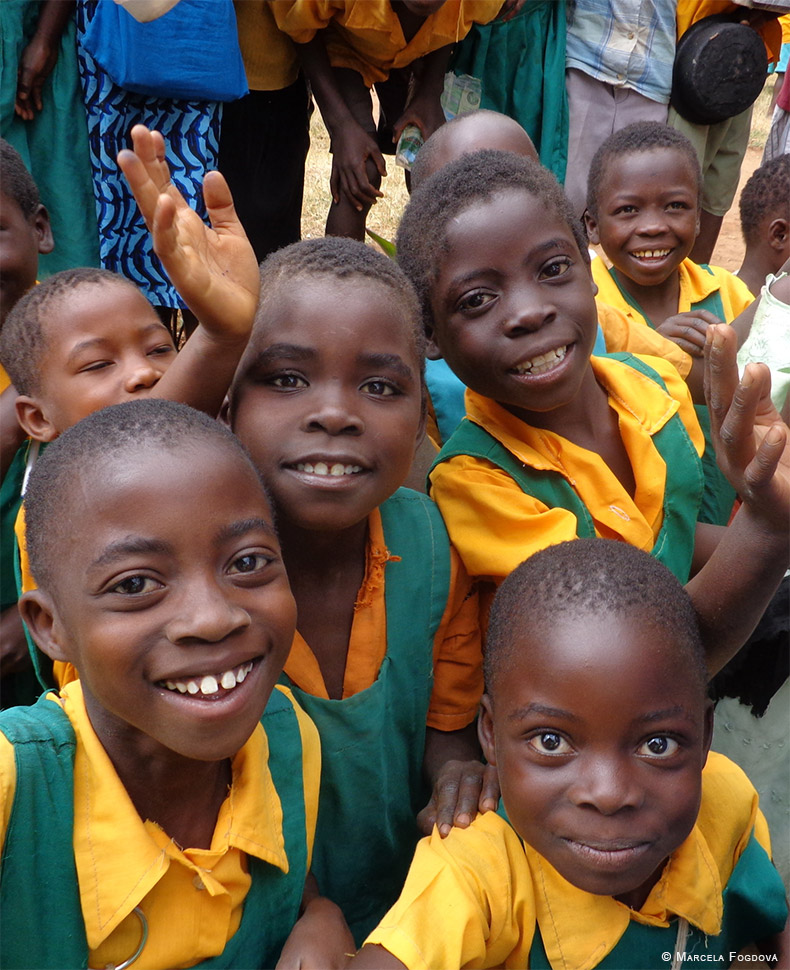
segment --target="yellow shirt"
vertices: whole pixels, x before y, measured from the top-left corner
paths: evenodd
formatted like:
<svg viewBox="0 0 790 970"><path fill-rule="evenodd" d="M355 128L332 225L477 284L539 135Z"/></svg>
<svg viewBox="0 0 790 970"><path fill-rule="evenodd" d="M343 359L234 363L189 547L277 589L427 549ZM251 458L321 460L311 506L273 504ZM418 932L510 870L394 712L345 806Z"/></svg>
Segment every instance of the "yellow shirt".
<svg viewBox="0 0 790 970"><path fill-rule="evenodd" d="M74 765L74 847L82 910L90 953L88 966L101 967L121 962L137 949L141 925L132 910L144 900L149 927L148 941L134 968L138 970L154 967L188 967L221 952L239 926L245 896L251 884L245 857L248 853L287 872L280 801L268 768L268 740L261 724L232 761L233 783L220 810L210 850L179 848L156 823L141 819L92 727L84 705L79 681L49 697L63 707L74 729L77 742ZM302 739L304 784L309 866L317 811L321 748L313 722L295 705ZM13 745L0 734L0 797L2 801L2 842L8 824L16 782Z"/></svg>
<svg viewBox="0 0 790 970"><path fill-rule="evenodd" d="M554 433L533 428L491 400L466 390L467 416L495 437L507 450L531 467L559 472L569 481L591 514L598 536L624 541L649 553L662 527L666 467L651 438L678 412L700 456L705 445L686 385L671 365L658 358L646 358L646 362L662 376L669 394L649 378L615 359L593 357L590 361L599 384L608 391L610 405L618 416L621 434L637 482L633 499L597 453L589 451ZM432 494L440 509L452 541L471 576L501 582L519 563L544 547L577 537L576 515L563 508L550 508L523 491L509 475L489 462L461 455L439 464L431 474Z"/></svg>
<svg viewBox="0 0 790 970"><path fill-rule="evenodd" d="M467 830L455 829L443 841L436 833L420 842L400 899L365 942L382 945L412 970L434 970L438 968L527 967L535 928L539 925L547 956L554 970L587 970L597 965L617 944L631 919L647 925L667 926L672 916L681 916L708 935L720 933L723 889L752 833L770 854L770 843L766 823L758 808L758 797L743 771L723 756L711 753L703 773L703 790L700 814L690 835L673 854L642 908L637 913L612 897L589 894L568 883L543 857L522 842L513 829L495 813L479 815Z"/></svg>
<svg viewBox="0 0 790 970"><path fill-rule="evenodd" d="M434 682L427 722L428 726L447 731L463 728L474 720L483 689L481 640L478 597L456 551L451 549L450 593L445 611L434 638ZM366 571L355 605L344 676L343 699L368 688L375 682L387 649L384 564L393 559L385 545L380 511L376 508L369 518L369 535ZM318 662L306 642L297 631L284 672L300 688L318 697L329 698Z"/></svg>
<svg viewBox="0 0 790 970"><path fill-rule="evenodd" d="M279 27L297 43L307 43L315 37L317 31L326 28L325 41L330 63L334 67L348 68L358 72L368 87L387 78L391 70L404 67L430 52L455 43L465 37L474 23L486 23L495 18L504 0L447 0L437 12L427 17L415 36L407 43L399 20L389 0L273 0L273 11Z"/></svg>
<svg viewBox="0 0 790 970"><path fill-rule="evenodd" d="M4 392L11 384L10 378L4 368L0 364L0 393Z"/></svg>
<svg viewBox="0 0 790 970"><path fill-rule="evenodd" d="M627 352L635 354L659 357L670 362L684 379L688 376L692 365L692 358L675 343L653 329L642 325L644 321L637 323L617 306L610 306L598 296L596 302L599 323L604 336L607 352ZM602 262L596 259L593 264Z"/></svg>
<svg viewBox="0 0 790 970"><path fill-rule="evenodd" d="M280 90L294 83L299 73L299 58L291 40L277 28L269 0L234 0L239 44L244 63L249 90Z"/></svg>
<svg viewBox="0 0 790 970"><path fill-rule="evenodd" d="M679 266L679 278L680 288L677 313L686 312L713 293L718 292L721 298L725 318L723 322L729 323L753 302L754 298L744 282L723 268L711 266L712 275L690 259L685 259ZM648 325L644 316L627 302L621 293L611 273L602 260L593 260L592 272L594 281L598 287L596 301L619 310L635 323Z"/></svg>

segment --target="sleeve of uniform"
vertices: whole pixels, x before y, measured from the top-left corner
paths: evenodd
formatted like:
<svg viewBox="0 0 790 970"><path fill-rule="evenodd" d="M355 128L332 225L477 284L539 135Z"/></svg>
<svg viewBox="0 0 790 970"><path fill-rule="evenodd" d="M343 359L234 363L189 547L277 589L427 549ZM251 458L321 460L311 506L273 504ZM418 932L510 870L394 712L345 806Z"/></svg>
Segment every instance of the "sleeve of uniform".
<svg viewBox="0 0 790 970"><path fill-rule="evenodd" d="M313 39L317 31L326 27L333 18L335 9L344 5L334 0L272 0L271 5L278 28L290 36L295 43L307 43Z"/></svg>
<svg viewBox="0 0 790 970"><path fill-rule="evenodd" d="M676 369L664 360L653 357L646 357L645 362L658 372L666 385L668 393L679 403L678 413L699 455L703 454L705 446L704 438L689 390L685 382L679 375Z"/></svg>
<svg viewBox="0 0 790 970"><path fill-rule="evenodd" d="M0 817L0 852L2 851L9 822L15 793L16 777L16 765L13 744L0 732L0 798L2 802L2 813Z"/></svg>
<svg viewBox="0 0 790 970"><path fill-rule="evenodd" d="M729 271L720 267L711 266L710 268L719 283L719 290L726 318L726 322L730 322L752 303L755 298L744 282Z"/></svg>
<svg viewBox="0 0 790 970"><path fill-rule="evenodd" d="M427 722L428 726L439 730L452 731L466 727L475 718L483 687L482 662L482 639L479 617L479 599L476 586L472 583L456 551L451 548L451 577L448 603L434 639L434 682Z"/></svg>
<svg viewBox="0 0 790 970"><path fill-rule="evenodd" d="M597 301L599 323L603 332L608 353L623 352L659 357L670 362L684 379L688 376L692 365L692 358L677 345L646 325L632 321L618 309Z"/></svg>
<svg viewBox="0 0 790 970"><path fill-rule="evenodd" d="M365 942L381 945L412 970L435 970L439 968L526 966L535 925L535 910L530 877L521 843L514 831L496 813L487 813L478 817L468 829L453 829L446 839L441 839L436 832L419 843L401 896Z"/></svg>
<svg viewBox="0 0 790 970"><path fill-rule="evenodd" d="M467 456L458 456L441 463L431 473L431 496L437 503L444 519L452 543L459 553L470 576L501 581L526 558L547 546L578 537L576 517L566 509L550 508L524 492L509 475L487 462Z"/></svg>

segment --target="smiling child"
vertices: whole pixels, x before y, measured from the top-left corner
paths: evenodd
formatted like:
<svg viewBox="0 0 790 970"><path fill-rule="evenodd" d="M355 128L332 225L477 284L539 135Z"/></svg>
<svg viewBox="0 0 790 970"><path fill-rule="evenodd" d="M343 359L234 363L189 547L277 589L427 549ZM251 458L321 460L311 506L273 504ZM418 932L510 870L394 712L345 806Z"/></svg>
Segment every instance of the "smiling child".
<svg viewBox="0 0 790 970"><path fill-rule="evenodd" d="M788 436L768 398L767 371L752 364L739 385L735 368L735 336L729 327L711 328L706 353L719 461L744 501L728 530L696 525L703 484L699 458L703 440L687 390L674 367L659 359L624 355L590 356L598 322L584 235L554 177L530 161L507 153L482 152L461 158L434 175L416 191L404 215L397 239L398 259L418 292L429 342L467 385L467 419L444 447L431 474L432 494L440 507L452 541L471 575L497 584L526 557L544 547L573 537L617 538L659 557L683 582L705 562L688 586L700 615L712 669L716 669L742 645L770 599L787 564L788 507L790 491L786 468L778 464Z"/></svg>
<svg viewBox="0 0 790 970"><path fill-rule="evenodd" d="M316 813L320 756L316 731L285 690L274 689L293 636L295 610L265 492L249 459L231 434L208 417L168 401L136 401L100 411L74 426L44 453L31 474L26 497L29 549L39 588L22 597L20 610L41 651L77 666L81 679L27 707L0 714L0 769L4 847L2 863L3 967L107 966L132 958L139 968L189 967L218 956L216 967L272 967L302 911L299 932L313 933L332 956L350 942L335 906L318 898L307 879ZM30 933L30 915L36 905L55 915L44 934ZM47 852L37 851L42 831L47 833Z"/></svg>
<svg viewBox="0 0 790 970"><path fill-rule="evenodd" d="M496 767L502 789L502 809L479 816L468 829L421 841L401 897L351 965L355 968L526 967L642 968L704 960L729 964L741 948L754 942L783 962L788 957L787 908L782 882L771 862L767 828L748 778L725 757L709 754L712 708L706 698L707 673L694 610L678 581L656 560L624 544L595 539L560 544L533 556L504 581L493 606L486 653L486 685L479 731L486 757Z"/></svg>
<svg viewBox="0 0 790 970"><path fill-rule="evenodd" d="M250 453L272 497L286 566L298 608L297 631L285 668L285 680L316 724L322 739L323 767L314 869L321 891L340 905L359 943L399 893L419 834L415 817L428 801L432 784L447 791L422 814L424 832L436 821L445 835L453 823L466 824L479 808L494 807L499 793L485 786L480 760L463 768L459 763L480 757L472 724L482 690L482 666L477 595L448 539L437 509L426 496L402 488L424 429L423 338L416 301L407 280L391 260L352 240L327 238L302 242L273 254L262 266L261 302L250 343L230 392L230 425Z"/></svg>

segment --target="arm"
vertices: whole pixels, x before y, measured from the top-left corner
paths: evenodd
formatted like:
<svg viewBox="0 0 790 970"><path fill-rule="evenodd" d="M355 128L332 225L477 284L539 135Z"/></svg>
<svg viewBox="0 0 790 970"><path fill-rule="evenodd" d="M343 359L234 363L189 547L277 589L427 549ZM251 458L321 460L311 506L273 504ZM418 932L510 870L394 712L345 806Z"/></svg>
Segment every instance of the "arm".
<svg viewBox="0 0 790 970"><path fill-rule="evenodd" d="M180 401L216 416L248 339L258 301L259 279L257 260L235 212L227 183L219 172L208 172L204 180L204 197L212 228L207 228L170 180L163 137L139 124L132 129L134 150L121 150L117 160L128 181L153 238L153 246L175 286L200 323L156 387L155 396Z"/></svg>
<svg viewBox="0 0 790 970"><path fill-rule="evenodd" d="M463 729L446 732L427 727L423 768L426 779L432 787L432 795L428 804L417 816L418 826L424 835L430 834L435 823L442 837L446 837L453 825L465 829L478 813L496 810L499 799L499 784L496 768L482 763L475 722Z"/></svg>
<svg viewBox="0 0 790 970"><path fill-rule="evenodd" d="M356 950L355 944L341 911L331 900L320 895L317 882L311 872L307 875L299 917L284 946L277 964L277 970L307 970L337 970L345 966Z"/></svg>
<svg viewBox="0 0 790 970"><path fill-rule="evenodd" d="M713 555L686 587L697 610L711 674L716 673L740 648L754 628L776 590L787 567L790 532L790 457L787 430L770 401L768 372L764 365L748 365L740 382L737 373L735 332L727 325L711 327L706 344L706 390L718 463L742 500L741 507L720 540Z"/></svg>
<svg viewBox="0 0 790 970"><path fill-rule="evenodd" d="M359 212L383 194L371 183L367 170L368 162L372 163L382 177L386 175L386 165L376 142L353 117L336 82L333 69L330 63L321 31L306 44L297 44L303 66L331 140L332 170L330 185L333 201L338 204L342 192ZM366 90L363 80L359 75L359 88Z"/></svg>
<svg viewBox="0 0 790 970"><path fill-rule="evenodd" d="M445 74L452 49L452 44L433 51L420 58L412 64L416 79L414 92L402 114L393 127L393 141L397 142L406 124L413 124L419 127L425 140L444 123L445 119L440 100L443 91Z"/></svg>
<svg viewBox="0 0 790 970"><path fill-rule="evenodd" d="M351 970L406 970L406 965L399 960L382 946L373 944L366 944L352 960L346 965Z"/></svg>
<svg viewBox="0 0 790 970"><path fill-rule="evenodd" d="M22 621L17 605L13 604L0 613L0 676L5 676L26 669L32 664Z"/></svg>
<svg viewBox="0 0 790 970"><path fill-rule="evenodd" d="M18 71L16 97L14 107L15 113L24 120L33 120L36 111L42 110L42 91L44 83L54 67L57 60L61 35L75 8L75 0L46 0L42 5L35 33L21 55Z"/></svg>

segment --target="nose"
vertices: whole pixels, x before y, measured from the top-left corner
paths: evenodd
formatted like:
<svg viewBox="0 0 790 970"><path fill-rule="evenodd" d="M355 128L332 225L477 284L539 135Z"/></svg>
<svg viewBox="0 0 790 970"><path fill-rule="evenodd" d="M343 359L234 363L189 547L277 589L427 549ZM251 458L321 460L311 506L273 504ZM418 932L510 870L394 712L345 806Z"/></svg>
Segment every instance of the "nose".
<svg viewBox="0 0 790 970"><path fill-rule="evenodd" d="M668 226L666 214L662 206L654 206L644 210L642 219L639 226L639 230L642 234L649 235L657 235L667 231Z"/></svg>
<svg viewBox="0 0 790 970"><path fill-rule="evenodd" d="M248 627L251 621L247 611L233 602L229 592L216 579L207 577L203 581L191 581L178 600L174 613L167 625L166 636L173 643L182 643L191 641L218 642Z"/></svg>
<svg viewBox="0 0 790 970"><path fill-rule="evenodd" d="M506 314L503 326L504 333L509 337L517 337L525 333L536 332L556 317L556 307L547 300L545 292L535 288L530 289L520 289L514 292L513 297L506 309Z"/></svg>
<svg viewBox="0 0 790 970"><path fill-rule="evenodd" d="M315 394L312 407L307 410L304 420L304 426L307 431L322 431L330 435L360 435L364 430L364 422L356 405L356 395L338 386L322 388L320 392Z"/></svg>
<svg viewBox="0 0 790 970"><path fill-rule="evenodd" d="M125 388L128 393L133 393L153 387L158 381L162 375L162 370L156 366L148 358L142 358L134 362L129 368L126 374L125 381Z"/></svg>
<svg viewBox="0 0 790 970"><path fill-rule="evenodd" d="M568 794L572 802L579 807L591 807L601 814L607 816L612 815L626 808L638 808L643 802L643 790L636 780L628 758L609 755L589 755L576 760L574 782L568 790Z"/></svg>

